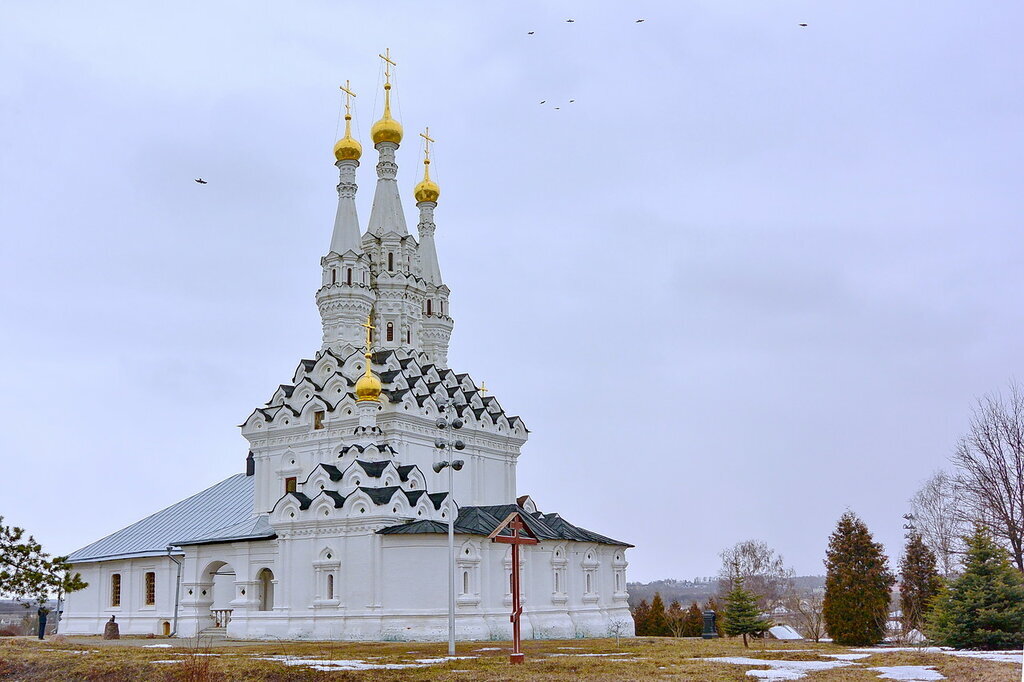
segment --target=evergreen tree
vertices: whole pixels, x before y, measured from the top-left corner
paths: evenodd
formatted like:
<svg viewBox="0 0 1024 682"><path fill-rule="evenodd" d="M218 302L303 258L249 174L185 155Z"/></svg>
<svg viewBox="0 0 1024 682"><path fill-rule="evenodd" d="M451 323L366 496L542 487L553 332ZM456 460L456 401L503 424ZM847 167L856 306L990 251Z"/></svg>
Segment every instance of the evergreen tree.
<svg viewBox="0 0 1024 682"><path fill-rule="evenodd" d="M761 617L760 610L757 604L758 596L743 587L744 581L743 576L735 575L732 580L734 587L726 596L725 620L724 628L726 634L732 636L742 635L744 646L748 646L747 635L764 634L772 625L771 621Z"/></svg>
<svg viewBox="0 0 1024 682"><path fill-rule="evenodd" d="M650 615L648 621L648 636L670 636L669 624L665 608L660 592L656 592L650 607Z"/></svg>
<svg viewBox="0 0 1024 682"><path fill-rule="evenodd" d="M890 592L895 580L889 569L883 546L875 542L868 528L853 512L847 511L840 519L830 538L825 561L827 570L823 611L826 629L836 643L846 645L871 645L883 640L888 617Z"/></svg>
<svg viewBox="0 0 1024 682"><path fill-rule="evenodd" d="M682 637L701 637L703 630L703 611L695 601L687 610L684 617L684 628Z"/></svg>
<svg viewBox="0 0 1024 682"><path fill-rule="evenodd" d="M940 592L929 615L927 627L929 634L938 644L959 648L1002 649L1019 649L1024 640L1024 577L1010 564L1008 552L996 544L980 525L967 540L967 553L963 574Z"/></svg>
<svg viewBox="0 0 1024 682"><path fill-rule="evenodd" d="M912 531L907 539L907 543L900 564L900 606L903 616L903 627L904 635L914 629L922 629L926 613L932 601L938 593L942 585L937 569L937 557L924 542L920 534Z"/></svg>
<svg viewBox="0 0 1024 682"><path fill-rule="evenodd" d="M633 615L635 630L635 634L639 636L645 636L649 634L648 630L650 617L650 606L644 598L640 603L633 611Z"/></svg>

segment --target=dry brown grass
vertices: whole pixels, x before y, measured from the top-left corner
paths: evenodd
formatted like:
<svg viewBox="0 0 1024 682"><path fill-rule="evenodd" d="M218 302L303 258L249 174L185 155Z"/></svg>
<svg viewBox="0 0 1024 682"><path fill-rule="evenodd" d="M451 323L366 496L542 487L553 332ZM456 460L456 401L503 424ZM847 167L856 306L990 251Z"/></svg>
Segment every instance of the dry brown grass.
<svg viewBox="0 0 1024 682"><path fill-rule="evenodd" d="M0 678L33 682L45 680L207 682L321 680L638 680L669 679L708 682L748 682L754 678L744 675L749 667L702 660L709 657L724 656L797 660L824 660L817 654L847 652L848 648L825 644L771 642L745 649L738 640L717 640L645 638L623 639L617 647L612 639L531 641L525 643L526 665L509 667L507 642L460 642L457 653L478 658L450 661L423 668L358 671L319 671L303 666L287 666L277 661L257 660L262 657L287 655L322 660L359 660L371 663L410 663L420 658L436 658L446 656L446 643L247 642L215 645L205 642L174 640L123 640L111 647L97 638L70 638L61 643L14 639L0 643ZM868 667L884 665L931 665L955 682L1015 682L1021 678L1019 665L959 658L940 653L884 652L856 662L861 665L809 673L806 682L863 682L880 680ZM579 654L623 653L622 660L605 656L580 656ZM172 643L173 648L142 648L153 643ZM500 646L500 651L478 651ZM177 663L155 663L170 660Z"/></svg>

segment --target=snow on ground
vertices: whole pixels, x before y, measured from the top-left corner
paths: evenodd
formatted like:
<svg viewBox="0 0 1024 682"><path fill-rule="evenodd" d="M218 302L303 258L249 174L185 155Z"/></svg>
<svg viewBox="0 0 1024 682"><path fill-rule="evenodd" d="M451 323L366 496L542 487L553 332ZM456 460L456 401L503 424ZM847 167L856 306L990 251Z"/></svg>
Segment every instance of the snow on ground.
<svg viewBox="0 0 1024 682"><path fill-rule="evenodd" d="M890 680L898 680L904 682L928 682L947 679L931 666L890 666L888 667L877 667L869 668L869 670L879 673L879 678Z"/></svg>
<svg viewBox="0 0 1024 682"><path fill-rule="evenodd" d="M832 654L822 653L821 656L846 661L850 661L859 660L870 656L873 654L865 653L856 653Z"/></svg>
<svg viewBox="0 0 1024 682"><path fill-rule="evenodd" d="M304 666L318 671L369 670L386 669L390 670L427 667L433 663L409 663L405 664L395 663L390 664L368 663L362 660L324 659L308 659L292 656L275 656L271 657L259 657L255 660L261 660L277 662L290 666Z"/></svg>
<svg viewBox="0 0 1024 682"><path fill-rule="evenodd" d="M803 679L810 672L826 670L853 665L851 662L839 660L827 661L792 661L748 658L742 657L718 657L714 658L697 659L708 661L750 666L768 666L768 669L753 669L746 671L746 675L764 680L796 680Z"/></svg>
<svg viewBox="0 0 1024 682"><path fill-rule="evenodd" d="M562 657L566 656L579 657L597 657L620 656L631 656L633 655L627 652L621 653L582 653L578 654L570 653L559 653L547 654L551 657Z"/></svg>
<svg viewBox="0 0 1024 682"><path fill-rule="evenodd" d="M503 649L500 647L486 647L484 648L480 648L475 650L476 652L493 651L499 651Z"/></svg>
<svg viewBox="0 0 1024 682"><path fill-rule="evenodd" d="M1021 664L1024 657L1024 652L1020 651L978 651L956 650L951 650L943 652L951 655L960 657L975 658L999 662L1007 662Z"/></svg>

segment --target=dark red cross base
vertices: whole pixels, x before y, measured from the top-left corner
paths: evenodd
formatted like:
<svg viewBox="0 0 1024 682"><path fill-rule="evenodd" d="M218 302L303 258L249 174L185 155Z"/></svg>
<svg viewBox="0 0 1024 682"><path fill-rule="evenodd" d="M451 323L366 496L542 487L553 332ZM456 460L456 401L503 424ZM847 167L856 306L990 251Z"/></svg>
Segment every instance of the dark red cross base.
<svg viewBox="0 0 1024 682"><path fill-rule="evenodd" d="M524 660L524 655L521 651L520 644L520 621L522 613L520 596L519 545L536 544L540 541L529 528L521 517L520 513L516 511L511 513L488 537L494 542L511 544L512 559L511 574L512 608L511 620L513 627L513 649L510 659L510 664L521 664Z"/></svg>

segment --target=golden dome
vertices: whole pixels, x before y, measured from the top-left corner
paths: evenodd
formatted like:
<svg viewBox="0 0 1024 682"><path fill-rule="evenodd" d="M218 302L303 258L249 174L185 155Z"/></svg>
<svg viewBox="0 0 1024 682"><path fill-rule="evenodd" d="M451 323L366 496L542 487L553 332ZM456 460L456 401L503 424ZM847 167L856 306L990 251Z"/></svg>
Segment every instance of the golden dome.
<svg viewBox="0 0 1024 682"><path fill-rule="evenodd" d="M361 157L362 149L361 144L351 136L351 116L346 114L345 118L346 122L345 136L338 140L334 147L334 152L335 156L338 161L349 160L357 160Z"/></svg>
<svg viewBox="0 0 1024 682"><path fill-rule="evenodd" d="M371 368L372 362L371 355L367 352L366 359L366 372L357 381L355 387L355 393L357 401L378 401L382 390L382 384L378 377L373 373Z"/></svg>
<svg viewBox="0 0 1024 682"><path fill-rule="evenodd" d="M390 104L390 93L391 87L390 83L385 83L385 99L384 112L382 118L372 125L371 132L371 136L375 145L382 142L391 142L396 144L400 144L403 136L403 129L400 123L391 117Z"/></svg>
<svg viewBox="0 0 1024 682"><path fill-rule="evenodd" d="M439 186L429 178L429 169L430 159L424 159L424 179L414 187L414 196L417 202L437 202L440 193Z"/></svg>

